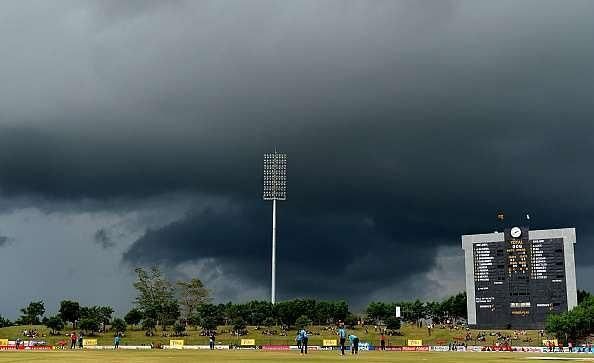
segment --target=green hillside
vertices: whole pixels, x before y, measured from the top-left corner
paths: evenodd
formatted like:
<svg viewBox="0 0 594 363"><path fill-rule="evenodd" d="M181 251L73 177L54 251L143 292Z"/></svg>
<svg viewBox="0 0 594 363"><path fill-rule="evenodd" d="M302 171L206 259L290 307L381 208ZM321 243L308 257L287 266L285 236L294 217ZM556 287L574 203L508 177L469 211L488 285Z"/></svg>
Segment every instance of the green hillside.
<svg viewBox="0 0 594 363"><path fill-rule="evenodd" d="M430 337L426 329L410 325L403 325L400 336L386 336L388 345L406 345L408 339L422 339L424 345L446 345L451 342L464 339L467 332L462 329L458 330L434 328ZM169 344L169 339L184 339L186 345L208 345L208 337L200 336L200 332L192 328L187 332L188 336L180 337L171 337L171 332L163 332L159 329L154 336L150 337L145 336L145 332L141 330L128 330L122 340L123 345L148 345L152 343ZM262 330L258 330L254 327L248 327L248 336L237 337L229 334L230 328L223 326L218 328L217 343L224 344L238 344L242 338L255 339L257 345L281 345L294 344L295 330L288 331L287 336L271 335L263 335ZM335 331L326 327L314 326L309 329L313 334L309 338L309 345L321 345L323 339L336 339ZM359 336L362 342L369 342L375 345L379 344L380 334L374 331L374 327L368 327L367 331L362 326L355 329L348 329L349 332ZM526 335L520 334L517 338L512 340L512 345L535 346L541 346L541 339L537 331L526 331ZM31 328L27 326L16 326L14 327L0 328L0 339L14 339L18 337L24 340L28 339L22 335L23 330ZM33 326L44 336L38 339L47 341L50 345L55 345L61 340L67 340L66 335L71 331L65 328L60 336L50 336L47 328L43 326ZM486 342L476 341L477 331L470 330L473 340L464 341L469 345L478 345L493 344L496 340L495 331L486 332ZM113 341L113 332L95 335L99 345L111 345ZM496 331L507 336L514 336L514 331Z"/></svg>

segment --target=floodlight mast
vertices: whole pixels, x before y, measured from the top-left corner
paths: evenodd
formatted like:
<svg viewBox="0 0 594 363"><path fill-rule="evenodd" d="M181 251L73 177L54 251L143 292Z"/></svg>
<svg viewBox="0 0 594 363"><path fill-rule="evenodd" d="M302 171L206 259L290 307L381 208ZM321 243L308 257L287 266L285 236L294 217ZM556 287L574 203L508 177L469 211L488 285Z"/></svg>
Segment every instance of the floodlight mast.
<svg viewBox="0 0 594 363"><path fill-rule="evenodd" d="M274 153L264 154L264 187L263 200L272 200L273 204L272 209L272 258L271 281L271 303L274 304L276 300L276 200L286 200L286 154L276 152L276 149Z"/></svg>

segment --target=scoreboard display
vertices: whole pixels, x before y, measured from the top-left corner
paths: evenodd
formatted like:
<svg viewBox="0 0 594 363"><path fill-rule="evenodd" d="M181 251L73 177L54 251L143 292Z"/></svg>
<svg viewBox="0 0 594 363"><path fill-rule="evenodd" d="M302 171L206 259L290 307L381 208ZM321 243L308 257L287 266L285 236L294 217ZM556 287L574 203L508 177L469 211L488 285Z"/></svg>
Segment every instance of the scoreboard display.
<svg viewBox="0 0 594 363"><path fill-rule="evenodd" d="M548 313L567 311L568 307L566 287L564 244L563 238L530 239L528 227L515 227L504 231L504 241L477 243L472 244L472 253L474 268L474 291L476 314L476 327L481 328L505 328L538 329L543 328Z"/></svg>

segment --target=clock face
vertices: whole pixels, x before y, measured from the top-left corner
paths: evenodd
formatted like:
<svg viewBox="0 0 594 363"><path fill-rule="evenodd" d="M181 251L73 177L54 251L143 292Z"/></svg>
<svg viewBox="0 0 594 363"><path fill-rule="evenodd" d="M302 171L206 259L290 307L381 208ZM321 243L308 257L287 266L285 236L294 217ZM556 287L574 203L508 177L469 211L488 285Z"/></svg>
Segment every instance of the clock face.
<svg viewBox="0 0 594 363"><path fill-rule="evenodd" d="M517 238L521 236L522 232L520 228L518 227L513 227L511 230L511 235L513 238Z"/></svg>

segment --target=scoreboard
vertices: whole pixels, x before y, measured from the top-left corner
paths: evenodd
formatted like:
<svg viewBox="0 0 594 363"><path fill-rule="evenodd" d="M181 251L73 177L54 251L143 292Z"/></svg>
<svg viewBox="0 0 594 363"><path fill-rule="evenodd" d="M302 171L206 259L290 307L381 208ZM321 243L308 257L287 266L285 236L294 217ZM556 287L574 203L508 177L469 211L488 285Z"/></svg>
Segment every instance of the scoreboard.
<svg viewBox="0 0 594 363"><path fill-rule="evenodd" d="M567 311L574 299L568 299L568 281L567 270L573 269L573 288L570 292L575 293L575 265L566 266L565 239L561 236L552 235L547 238L533 238L527 227L515 227L505 230L500 241L495 238L476 239L466 246L466 263L467 293L472 287L473 293L468 294L469 324L474 325L478 328L501 328L540 329L544 326L547 315L553 312ZM573 262L573 243L571 247L571 262ZM473 271L469 271L469 264ZM540 233L541 237L547 236Z"/></svg>

